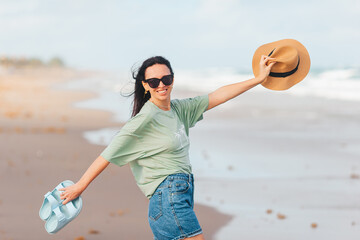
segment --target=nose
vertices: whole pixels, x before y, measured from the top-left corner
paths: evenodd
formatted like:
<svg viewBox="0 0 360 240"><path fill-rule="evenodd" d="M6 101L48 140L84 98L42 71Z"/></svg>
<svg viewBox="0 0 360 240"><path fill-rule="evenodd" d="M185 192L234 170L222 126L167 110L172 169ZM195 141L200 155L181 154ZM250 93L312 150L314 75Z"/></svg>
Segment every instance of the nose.
<svg viewBox="0 0 360 240"><path fill-rule="evenodd" d="M161 88L165 86L166 86L161 80L158 87Z"/></svg>

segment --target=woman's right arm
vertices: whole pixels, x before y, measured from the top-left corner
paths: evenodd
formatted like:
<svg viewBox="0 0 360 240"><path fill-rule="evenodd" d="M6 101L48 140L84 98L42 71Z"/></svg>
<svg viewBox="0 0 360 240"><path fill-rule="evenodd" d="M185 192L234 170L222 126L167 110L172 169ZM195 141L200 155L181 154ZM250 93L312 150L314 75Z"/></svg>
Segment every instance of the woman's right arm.
<svg viewBox="0 0 360 240"><path fill-rule="evenodd" d="M109 162L101 156L99 156L90 166L77 183L68 187L60 189L58 190L63 191L60 196L61 199L64 199L63 203L64 205L80 196L81 194L96 177L108 166L110 162Z"/></svg>

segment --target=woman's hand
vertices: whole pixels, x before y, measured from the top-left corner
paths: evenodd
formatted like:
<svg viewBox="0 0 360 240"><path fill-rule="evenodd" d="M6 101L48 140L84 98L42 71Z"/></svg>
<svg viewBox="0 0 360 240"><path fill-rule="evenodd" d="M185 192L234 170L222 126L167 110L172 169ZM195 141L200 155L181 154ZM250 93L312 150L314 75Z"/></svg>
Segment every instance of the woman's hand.
<svg viewBox="0 0 360 240"><path fill-rule="evenodd" d="M272 67L276 62L276 60L275 58L271 58L265 55L262 55L260 60L259 67L259 74L256 78L260 81L260 83L267 79L266 78L269 74Z"/></svg>
<svg viewBox="0 0 360 240"><path fill-rule="evenodd" d="M59 191L63 191L60 195L60 199L65 199L62 204L64 205L69 202L75 199L80 196L83 191L84 191L86 187L81 186L79 183L76 183L76 184L69 186L68 187L59 189Z"/></svg>

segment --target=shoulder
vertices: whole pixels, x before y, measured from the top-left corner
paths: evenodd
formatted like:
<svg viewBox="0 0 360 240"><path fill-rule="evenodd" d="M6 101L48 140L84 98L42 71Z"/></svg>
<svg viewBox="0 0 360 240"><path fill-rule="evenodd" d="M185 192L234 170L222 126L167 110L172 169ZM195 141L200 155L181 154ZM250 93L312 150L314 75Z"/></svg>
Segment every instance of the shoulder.
<svg viewBox="0 0 360 240"><path fill-rule="evenodd" d="M208 103L209 99L208 94L203 94L205 95L201 95L194 97L181 99L177 99L171 100L172 103L174 107L179 108L183 108L190 107L194 105L196 105L200 103Z"/></svg>
<svg viewBox="0 0 360 240"><path fill-rule="evenodd" d="M140 133L145 127L149 125L153 118L153 114L155 114L151 111L147 111L145 108L144 110L142 109L139 113L128 120L122 128L121 131L131 133Z"/></svg>
<svg viewBox="0 0 360 240"><path fill-rule="evenodd" d="M171 105L176 107L177 106L180 104L181 104L181 99L172 99L171 101Z"/></svg>

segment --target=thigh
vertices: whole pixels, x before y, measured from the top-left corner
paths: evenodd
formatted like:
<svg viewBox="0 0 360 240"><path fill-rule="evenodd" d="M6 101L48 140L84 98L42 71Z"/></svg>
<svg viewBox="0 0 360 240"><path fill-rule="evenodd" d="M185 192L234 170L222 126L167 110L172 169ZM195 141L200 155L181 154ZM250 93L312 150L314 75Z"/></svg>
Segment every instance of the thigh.
<svg viewBox="0 0 360 240"><path fill-rule="evenodd" d="M205 240L204 236L202 233L193 237L186 238L183 240Z"/></svg>
<svg viewBox="0 0 360 240"><path fill-rule="evenodd" d="M149 211L148 220L156 240L171 240L182 239L195 236L201 234L202 230L193 209L193 181L191 177L187 178L181 175L177 175L177 177L171 177L168 179L166 184L162 184L160 188L157 189L151 198L149 204Z"/></svg>

